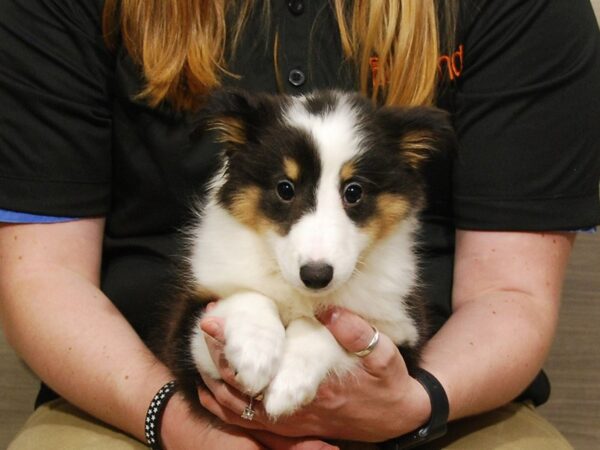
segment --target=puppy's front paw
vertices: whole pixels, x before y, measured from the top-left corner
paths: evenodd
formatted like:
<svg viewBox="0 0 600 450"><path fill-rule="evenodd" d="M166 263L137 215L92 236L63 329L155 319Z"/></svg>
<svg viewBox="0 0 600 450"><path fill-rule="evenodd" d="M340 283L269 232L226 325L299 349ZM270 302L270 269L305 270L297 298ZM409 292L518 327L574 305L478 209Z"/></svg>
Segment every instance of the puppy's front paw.
<svg viewBox="0 0 600 450"><path fill-rule="evenodd" d="M248 394L255 395L263 391L276 374L280 364L285 338L285 331L283 325L279 322L274 320L263 323L255 323L244 318L228 318L227 329L231 331L226 334L225 355L230 365L237 373L237 381L246 388Z"/></svg>
<svg viewBox="0 0 600 450"><path fill-rule="evenodd" d="M295 360L286 360L266 390L264 401L264 407L269 416L274 419L282 415L287 415L292 413L300 407L312 401L315 396L321 380L317 375L315 371L308 368L306 362L301 360L301 358L292 358Z"/></svg>

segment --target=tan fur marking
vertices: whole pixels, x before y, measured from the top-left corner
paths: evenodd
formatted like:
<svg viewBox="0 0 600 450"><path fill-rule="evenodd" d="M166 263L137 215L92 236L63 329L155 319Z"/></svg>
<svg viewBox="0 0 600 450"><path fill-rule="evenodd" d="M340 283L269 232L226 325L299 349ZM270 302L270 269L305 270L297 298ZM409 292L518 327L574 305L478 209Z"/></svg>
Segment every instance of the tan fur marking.
<svg viewBox="0 0 600 450"><path fill-rule="evenodd" d="M392 232L395 226L407 216L410 210L409 202L403 196L392 194L383 194L378 197L377 202L376 212L372 219L363 228L367 233L371 235L374 241L382 239Z"/></svg>
<svg viewBox="0 0 600 450"><path fill-rule="evenodd" d="M289 180L293 181L297 181L300 176L300 167L296 161L288 157L284 158L284 169L285 173Z"/></svg>
<svg viewBox="0 0 600 450"><path fill-rule="evenodd" d="M355 172L355 167L353 162L346 162L342 167L340 173L341 181L344 182L351 179L354 176Z"/></svg>
<svg viewBox="0 0 600 450"><path fill-rule="evenodd" d="M412 167L419 168L423 162L429 159L434 148L433 141L433 136L429 133L425 131L413 131L404 135L400 143L402 149Z"/></svg>
<svg viewBox="0 0 600 450"><path fill-rule="evenodd" d="M258 232L262 231L270 225L270 221L260 212L259 204L261 196L260 188L253 186L242 189L237 195L236 193L230 208L232 214L238 221L255 230Z"/></svg>
<svg viewBox="0 0 600 450"><path fill-rule="evenodd" d="M229 117L220 117L212 122L210 125L210 129L216 131L219 135L217 142L241 145L245 145L247 142L244 123L240 120Z"/></svg>
<svg viewBox="0 0 600 450"><path fill-rule="evenodd" d="M196 284L193 288L192 294L191 298L202 303L206 303L218 300L219 296L203 286L198 284Z"/></svg>

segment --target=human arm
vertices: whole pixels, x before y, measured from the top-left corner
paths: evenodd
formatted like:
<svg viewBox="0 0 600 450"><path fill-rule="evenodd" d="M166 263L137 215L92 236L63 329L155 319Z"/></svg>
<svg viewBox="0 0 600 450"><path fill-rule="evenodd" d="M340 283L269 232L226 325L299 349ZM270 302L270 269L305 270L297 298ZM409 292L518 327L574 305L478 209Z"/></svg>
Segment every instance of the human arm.
<svg viewBox="0 0 600 450"><path fill-rule="evenodd" d="M145 413L152 397L172 376L164 365L158 362L109 299L99 289L100 257L104 219L83 219L59 224L25 224L0 226L0 309L3 327L9 342L43 381L70 402L99 419L143 441ZM189 449L199 442L230 442L236 448L256 449L260 447L246 436L210 428L198 419L192 418L180 397L176 396L168 403L163 422L163 431L166 447Z"/></svg>

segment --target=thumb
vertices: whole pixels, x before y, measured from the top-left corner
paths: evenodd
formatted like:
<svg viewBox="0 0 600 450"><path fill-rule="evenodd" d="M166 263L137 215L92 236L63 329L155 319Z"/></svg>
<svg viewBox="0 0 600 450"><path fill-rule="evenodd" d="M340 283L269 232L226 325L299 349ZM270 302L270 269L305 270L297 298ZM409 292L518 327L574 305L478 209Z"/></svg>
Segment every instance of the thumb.
<svg viewBox="0 0 600 450"><path fill-rule="evenodd" d="M317 317L329 330L343 348L352 353L358 352L365 349L371 342L374 336L375 331L371 325L359 316L345 309L333 307L329 309Z"/></svg>
<svg viewBox="0 0 600 450"><path fill-rule="evenodd" d="M371 344L376 332L370 324L356 314L342 308L332 308L317 317L329 330L341 346L350 353L355 353L366 349ZM360 359L362 368L373 376L379 377L397 374L400 369L406 372L406 367L399 351L391 340L386 335L382 334L370 353Z"/></svg>

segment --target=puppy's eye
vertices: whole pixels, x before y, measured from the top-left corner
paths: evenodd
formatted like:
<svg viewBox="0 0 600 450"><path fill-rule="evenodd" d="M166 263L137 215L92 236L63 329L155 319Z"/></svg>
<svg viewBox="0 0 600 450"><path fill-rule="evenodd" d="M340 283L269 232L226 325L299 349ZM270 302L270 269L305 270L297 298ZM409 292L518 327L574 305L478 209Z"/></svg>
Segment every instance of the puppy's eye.
<svg viewBox="0 0 600 450"><path fill-rule="evenodd" d="M288 202L294 199L295 193L295 189L293 183L287 180L282 180L277 185L277 193L281 200Z"/></svg>
<svg viewBox="0 0 600 450"><path fill-rule="evenodd" d="M350 182L344 189L343 196L343 200L346 205L351 206L355 205L361 201L363 194L363 189L360 184L355 182Z"/></svg>

